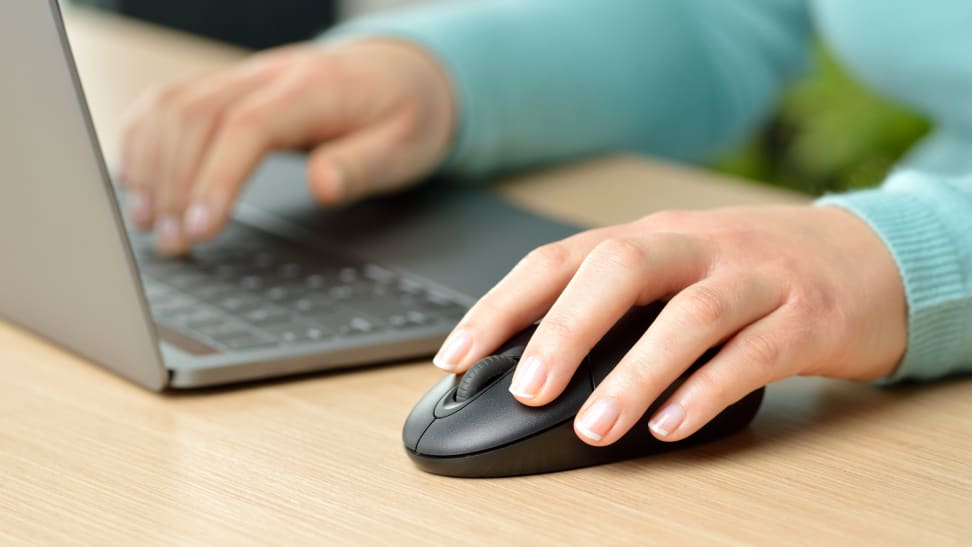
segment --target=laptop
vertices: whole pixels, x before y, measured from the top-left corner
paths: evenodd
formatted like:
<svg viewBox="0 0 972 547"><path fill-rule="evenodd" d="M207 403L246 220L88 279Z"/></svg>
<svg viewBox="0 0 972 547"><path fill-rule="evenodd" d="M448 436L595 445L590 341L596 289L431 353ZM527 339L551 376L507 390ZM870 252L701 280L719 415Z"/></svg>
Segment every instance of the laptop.
<svg viewBox="0 0 972 547"><path fill-rule="evenodd" d="M151 236L131 229L119 207L119 191L111 181L90 118L56 0L10 0L0 4L0 187L0 315L148 389L193 388L339 368L407 360L431 355L470 305L533 247L575 233L576 228L522 211L484 190L442 181L424 183L414 190L331 211L316 206L304 183L304 156L280 153L267 159L249 183L230 224L220 236L179 260L163 259L153 254Z"/></svg>

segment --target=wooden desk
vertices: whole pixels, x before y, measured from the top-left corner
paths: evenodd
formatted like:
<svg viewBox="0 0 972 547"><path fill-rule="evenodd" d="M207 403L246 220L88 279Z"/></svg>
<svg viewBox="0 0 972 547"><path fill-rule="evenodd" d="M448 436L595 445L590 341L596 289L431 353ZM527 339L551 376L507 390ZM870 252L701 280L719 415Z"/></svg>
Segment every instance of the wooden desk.
<svg viewBox="0 0 972 547"><path fill-rule="evenodd" d="M772 386L753 428L724 442L633 462L543 476L497 480L461 480L436 477L416 470L402 452L399 429L409 409L441 373L425 362L201 392L155 396L12 326L0 323L0 544L27 543L153 544L486 543L794 543L935 544L972 542L972 470L972 384L963 380L894 390L814 379L791 379ZM499 189L514 199L572 219L596 223L621 221L656 209L804 199L792 195L635 158L614 158L530 177ZM101 134L108 144L120 110L143 85L187 72L212 69L237 59L241 52L121 20L76 11L69 18L71 35Z"/></svg>

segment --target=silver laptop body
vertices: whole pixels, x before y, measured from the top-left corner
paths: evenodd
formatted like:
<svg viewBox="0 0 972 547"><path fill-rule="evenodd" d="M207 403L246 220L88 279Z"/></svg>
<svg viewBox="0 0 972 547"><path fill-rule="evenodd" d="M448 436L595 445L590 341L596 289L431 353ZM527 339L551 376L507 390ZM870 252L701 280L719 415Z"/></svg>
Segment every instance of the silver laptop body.
<svg viewBox="0 0 972 547"><path fill-rule="evenodd" d="M432 182L415 191L327 212L316 207L303 182L303 156L282 154L269 159L251 181L227 234L200 248L190 261L166 262L152 256L150 236L127 231L93 127L55 0L6 0L0 4L0 237L0 315L149 389L189 388L425 356L434 351L465 308L532 247L571 234L575 229L516 209L485 191ZM229 304L249 301L256 294L263 299L280 296L271 309L232 309ZM162 309L182 313L178 320L160 319ZM261 269L256 276L232 269L241 266ZM191 318L210 330L190 330ZM326 317L328 327L314 327ZM254 240L266 246L252 249Z"/></svg>

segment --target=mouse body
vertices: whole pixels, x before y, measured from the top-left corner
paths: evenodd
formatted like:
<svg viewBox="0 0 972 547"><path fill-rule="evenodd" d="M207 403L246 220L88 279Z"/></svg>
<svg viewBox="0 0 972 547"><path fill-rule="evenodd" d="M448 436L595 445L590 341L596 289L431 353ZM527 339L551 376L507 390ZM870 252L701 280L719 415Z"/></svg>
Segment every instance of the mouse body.
<svg viewBox="0 0 972 547"><path fill-rule="evenodd" d="M499 477L551 472L608 463L642 456L721 438L748 426L761 404L764 388L756 390L726 409L693 436L675 443L659 441L650 434L647 422L658 406L692 373L714 355L718 348L711 349L669 387L626 435L610 446L595 447L582 442L573 431L573 421L582 404L646 330L661 309L661 303L633 309L616 324L586 356L562 394L554 401L542 407L529 407L518 402L508 391L515 366L535 328L530 328L513 337L493 354L479 361L464 374L446 376L424 395L408 417L403 428L403 440L407 454L420 469L436 474L459 477Z"/></svg>

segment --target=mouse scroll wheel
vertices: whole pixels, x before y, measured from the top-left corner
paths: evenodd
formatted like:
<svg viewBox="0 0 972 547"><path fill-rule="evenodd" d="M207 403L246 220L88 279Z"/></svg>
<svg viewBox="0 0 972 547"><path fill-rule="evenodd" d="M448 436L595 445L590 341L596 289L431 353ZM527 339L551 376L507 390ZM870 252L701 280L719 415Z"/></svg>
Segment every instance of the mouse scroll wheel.
<svg viewBox="0 0 972 547"><path fill-rule="evenodd" d="M506 355L494 355L481 359L465 372L457 388L455 395L456 402L464 402L476 394L496 379L515 366L519 362L517 358Z"/></svg>

